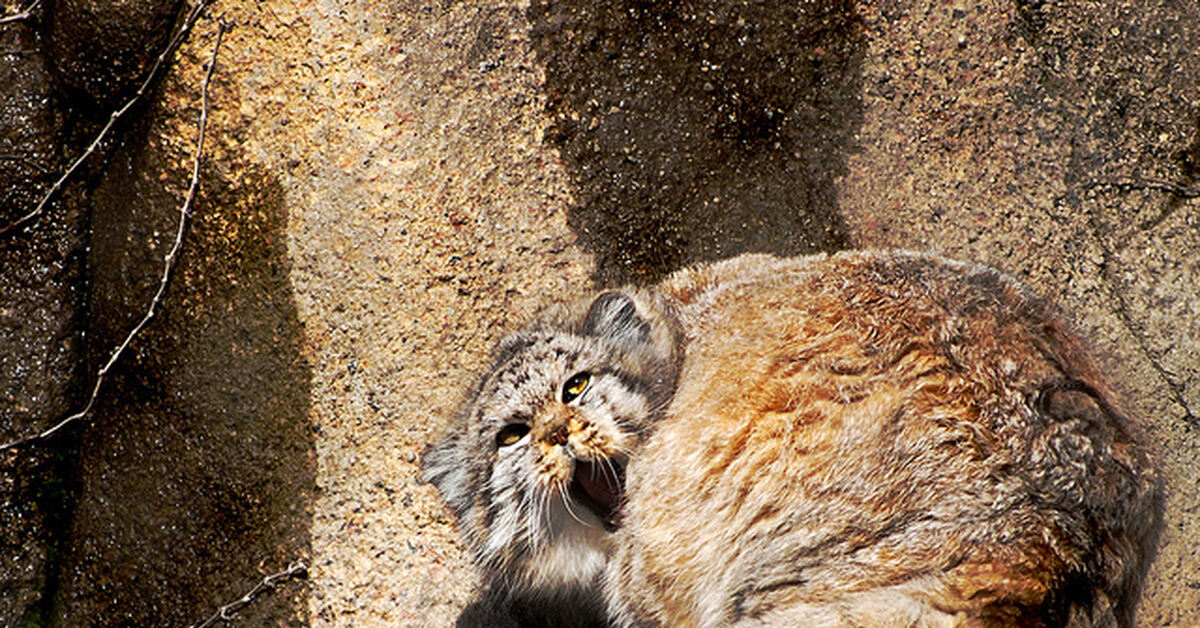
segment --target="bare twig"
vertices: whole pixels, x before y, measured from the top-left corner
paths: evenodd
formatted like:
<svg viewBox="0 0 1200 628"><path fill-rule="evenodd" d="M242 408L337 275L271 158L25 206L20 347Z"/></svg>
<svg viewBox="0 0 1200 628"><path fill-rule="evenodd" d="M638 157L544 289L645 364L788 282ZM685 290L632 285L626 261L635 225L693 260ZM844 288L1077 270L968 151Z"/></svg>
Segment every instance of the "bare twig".
<svg viewBox="0 0 1200 628"><path fill-rule="evenodd" d="M17 228L41 214L51 199L89 156L93 154L118 120L134 106L148 90L151 84L157 77L167 58L177 49L205 9L211 4L213 0L199 0L192 8L175 34L157 58L146 77L132 97L120 108L112 113L108 121L88 147L44 194L34 209L6 226L0 228L0 235Z"/></svg>
<svg viewBox="0 0 1200 628"><path fill-rule="evenodd" d="M1175 197L1164 205L1158 215L1142 222L1138 227L1143 230L1148 230L1156 228L1176 210L1183 201L1200 198L1200 188L1190 188L1174 184L1162 180L1149 178L1147 179L1121 179L1110 182L1099 182L1092 185L1093 189L1114 189L1123 192L1152 190L1169 194Z"/></svg>
<svg viewBox="0 0 1200 628"><path fill-rule="evenodd" d="M1200 198L1200 188L1188 188L1157 179L1122 179L1112 182L1098 182L1092 187L1101 188L1114 188L1121 191L1140 190L1152 190L1164 192L1186 199Z"/></svg>
<svg viewBox="0 0 1200 628"><path fill-rule="evenodd" d="M208 116L208 90L215 68L217 56L227 25L222 21L218 26L216 39L201 90L201 103L196 144L189 187L179 211L179 219L175 238L172 246L165 258L158 288L145 314L114 350L105 364L97 373L94 385L88 400L83 408L46 430L0 445L2 451L30 442L47 438L68 424L86 416L94 406L105 378L125 350L154 315L165 293L171 273L182 245L189 209L198 188L201 162Z"/></svg>
<svg viewBox="0 0 1200 628"><path fill-rule="evenodd" d="M21 161L44 173L50 172L40 163L36 160L24 155L16 155L0 154L0 160L13 161Z"/></svg>
<svg viewBox="0 0 1200 628"><path fill-rule="evenodd" d="M32 15L32 11L40 4L41 0L33 0L32 2L19 12L11 15L0 17L0 25L29 19Z"/></svg>
<svg viewBox="0 0 1200 628"><path fill-rule="evenodd" d="M235 613L246 606L266 590L274 588L278 584L283 581L305 576L307 569L306 564L301 560L296 560L286 570L266 576L251 590L238 600L222 606L211 616L202 622L194 625L193 628L208 628L214 625L219 621L227 622L232 620Z"/></svg>

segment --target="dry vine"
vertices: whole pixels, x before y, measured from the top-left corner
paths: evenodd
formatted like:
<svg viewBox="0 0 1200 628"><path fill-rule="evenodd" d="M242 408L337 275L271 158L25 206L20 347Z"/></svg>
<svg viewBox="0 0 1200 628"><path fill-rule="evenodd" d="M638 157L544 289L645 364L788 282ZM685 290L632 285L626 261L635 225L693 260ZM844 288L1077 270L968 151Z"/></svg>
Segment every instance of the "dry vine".
<svg viewBox="0 0 1200 628"><path fill-rule="evenodd" d="M1114 188L1121 191L1142 190L1153 190L1168 193L1186 199L1200 198L1200 188L1187 188L1158 179L1149 178L1145 179L1123 179L1111 182L1096 183L1094 187L1103 188Z"/></svg>
<svg viewBox="0 0 1200 628"><path fill-rule="evenodd" d="M219 21L216 37L201 88L200 116L197 125L197 138L188 188L180 210L174 241L165 258L157 290L143 316L113 351L98 372L90 395L84 407L46 430L0 445L0 452L34 441L45 439L72 422L81 419L91 412L105 378L135 337L143 330L161 304L183 243L189 213L198 188L209 112L208 94L221 44L228 27L225 22ZM166 59L177 49L212 0L200 0L191 9L178 30L157 59L136 93L119 109L112 113L107 123L87 148L67 169L44 194L34 209L17 220L0 229L0 234L10 231L36 218L64 183L101 144L116 122L140 100L165 64ZM215 613L195 627L204 628L232 620L236 613L265 592L285 581L306 576L307 566L303 560L297 560L282 571L266 576L254 587L239 599L219 607ZM26 19L42 0L35 0L20 13L0 18L0 24ZM16 158L5 155L0 158Z"/></svg>
<svg viewBox="0 0 1200 628"><path fill-rule="evenodd" d="M111 114L108 121L84 152L76 158L66 170L43 195L34 209L4 227L0 227L0 236L13 230L36 218L42 213L49 202L65 183L78 169L86 159L94 153L118 120L124 115L142 98L165 65L165 61L179 47L203 12L214 0L200 0L192 8L177 31L155 61L146 77L132 97L121 107ZM25 12L30 10L36 5L35 1Z"/></svg>
<svg viewBox="0 0 1200 628"><path fill-rule="evenodd" d="M1150 178L1143 179L1121 179L1110 182L1101 182L1091 185L1091 189L1113 189L1123 192L1151 190L1168 194L1184 201L1200 198L1200 188L1189 188L1158 179ZM1178 206L1177 204L1167 204L1157 216L1144 221L1140 225L1140 229L1145 230L1155 228L1173 213Z"/></svg>
<svg viewBox="0 0 1200 628"><path fill-rule="evenodd" d="M196 146L193 158L191 178L185 199L180 208L175 238L171 248L164 260L164 264L157 290L142 318L128 333L124 339L113 351L107 361L97 373L95 382L88 400L82 409L42 432L26 436L0 445L0 452L31 442L47 438L68 424L86 416L94 406L105 378L128 346L154 315L164 295L184 237L189 210L199 184L200 168L208 116L208 89L215 69L217 54L227 26L222 21L218 26L217 34L210 61L201 89L201 103ZM200 12L212 0L201 0L193 9L180 33L190 30ZM81 159L91 152L111 126L111 121ZM178 47L178 33L168 48ZM119 111L127 110L133 100ZM78 161L70 169L74 170L78 165ZM65 180L70 171L59 180ZM112 120L119 116L114 113ZM38 210L45 202L45 197Z"/></svg>
<svg viewBox="0 0 1200 628"><path fill-rule="evenodd" d="M0 25L29 19L32 15L32 11L40 4L41 0L34 0L23 9L16 13L2 17L0 17Z"/></svg>
<svg viewBox="0 0 1200 628"><path fill-rule="evenodd" d="M307 565L301 560L297 560L283 571L266 576L254 588L237 600L222 606L211 616L202 622L194 625L193 628L208 628L214 625L219 621L229 622L234 618L233 614L246 606L266 590L271 589L280 582L294 578L304 577L307 571Z"/></svg>

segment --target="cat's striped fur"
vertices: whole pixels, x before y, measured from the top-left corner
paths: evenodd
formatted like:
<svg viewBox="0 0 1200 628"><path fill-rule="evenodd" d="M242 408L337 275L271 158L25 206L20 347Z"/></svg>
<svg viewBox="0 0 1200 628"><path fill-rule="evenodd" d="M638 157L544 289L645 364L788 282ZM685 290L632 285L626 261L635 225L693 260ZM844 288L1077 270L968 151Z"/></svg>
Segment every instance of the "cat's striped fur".
<svg viewBox="0 0 1200 628"><path fill-rule="evenodd" d="M425 479L435 484L458 517L462 534L484 573L493 602L512 607L523 622L550 625L603 625L604 612L599 583L613 540L612 530L619 524L624 466L669 402L683 347L675 321L655 294L628 289L570 307L553 307L527 328L503 340L490 370L481 380L448 433L423 459ZM575 396L568 392L581 375L587 380Z"/></svg>
<svg viewBox="0 0 1200 628"><path fill-rule="evenodd" d="M1161 525L1162 482L1136 425L1124 416L1103 377L1048 305L993 269L908 252L862 252L792 259L750 255L678 272L650 290L610 294L510 339L459 423L426 458L426 472L459 515L466 539L500 588L541 593L603 590L607 620L617 625L714 626L1130 626ZM571 492L549 498L569 516L535 534L497 531L539 526L512 517L546 517L547 507L530 508L505 486L562 486L572 460L611 457L625 468L624 502L606 530L598 519L571 520ZM496 429L516 416L531 423L528 463L510 464L496 445ZM563 385L580 368L595 373L610 366L623 374L563 405ZM576 442L595 431L607 436L599 450ZM538 464L558 449L570 452L562 466ZM543 427L572 424L568 439ZM565 566L587 565L578 575Z"/></svg>

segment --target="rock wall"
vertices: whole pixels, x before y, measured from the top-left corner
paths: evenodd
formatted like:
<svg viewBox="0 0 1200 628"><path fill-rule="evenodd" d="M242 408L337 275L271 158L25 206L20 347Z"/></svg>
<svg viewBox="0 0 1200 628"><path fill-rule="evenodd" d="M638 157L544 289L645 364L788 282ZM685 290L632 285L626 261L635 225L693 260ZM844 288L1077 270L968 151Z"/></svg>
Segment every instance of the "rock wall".
<svg viewBox="0 0 1200 628"><path fill-rule="evenodd" d="M543 304L616 282L651 280L686 263L754 250L790 254L871 245L923 249L998 265L1066 305L1159 444L1171 486L1164 542L1139 615L1144 625L1195 625L1200 617L1198 441L1200 394L1200 210L1195 192L1200 174L1200 11L1194 3L1109 1L934 3L822 1L777 8L770 3L474 1L410 7L397 3L216 0L139 113L45 218L0 239L3 320L0 425L6 437L47 425L80 402L94 366L141 312L154 288L190 170L200 86L220 18L229 23L212 86L209 143L191 228L161 313L133 346L91 417L57 439L5 452L1 530L14 558L0 563L0 625L37 618L59 625L196 623L298 557L308 562L308 580L281 584L238 613L249 625L448 625L471 600L477 581L434 490L415 481L420 451L442 428L496 340ZM55 78L92 60L79 52L21 56L42 65L11 66L0 117L2 153L26 156L4 162L3 216L19 215L69 154L81 149L109 100L80 101L79 90L127 90L127 77L84 82ZM65 46L50 30L95 14L97 4L58 2L0 31L12 46ZM164 1L114 18L154 25L180 5ZM149 26L137 40L161 45L162 26Z"/></svg>

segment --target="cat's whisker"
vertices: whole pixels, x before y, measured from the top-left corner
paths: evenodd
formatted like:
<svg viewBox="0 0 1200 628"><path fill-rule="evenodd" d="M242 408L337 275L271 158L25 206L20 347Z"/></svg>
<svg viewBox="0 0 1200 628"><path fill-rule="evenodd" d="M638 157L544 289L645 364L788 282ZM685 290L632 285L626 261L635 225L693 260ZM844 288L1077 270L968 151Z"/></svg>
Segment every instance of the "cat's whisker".
<svg viewBox="0 0 1200 628"><path fill-rule="evenodd" d="M612 459L608 458L602 459L603 465L602 469L607 470L605 481L609 488L615 491L622 491L623 487L621 484L619 474Z"/></svg>
<svg viewBox="0 0 1200 628"><path fill-rule="evenodd" d="M580 524L587 527L595 527L591 524L581 519L573 510L571 506L571 502L572 500L568 494L568 491L564 488L559 488L558 492L567 511L571 518Z"/></svg>
<svg viewBox="0 0 1200 628"><path fill-rule="evenodd" d="M535 495L530 491L525 491L522 495L520 507L520 511L522 514L522 521L526 522L522 531L531 551L537 552L540 535L538 533L540 529L536 516L537 512L537 503Z"/></svg>
<svg viewBox="0 0 1200 628"><path fill-rule="evenodd" d="M634 449L632 445L624 444L619 445L615 445L612 447L613 453L617 454L617 457L628 458L634 453ZM614 456L608 456L611 458Z"/></svg>
<svg viewBox="0 0 1200 628"><path fill-rule="evenodd" d="M550 519L550 510L549 506L550 496L549 491L539 490L536 503L538 509L536 515L540 524L538 527L538 541L539 543L548 541L548 533L551 524Z"/></svg>

